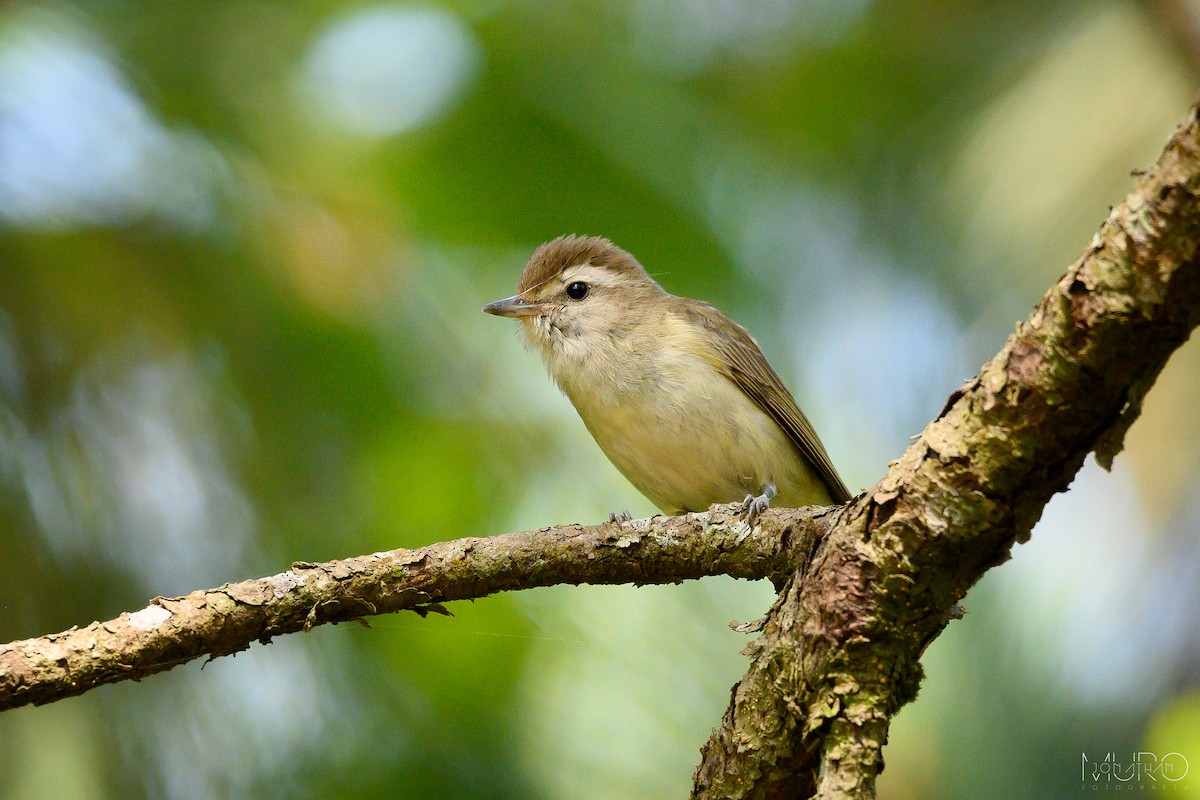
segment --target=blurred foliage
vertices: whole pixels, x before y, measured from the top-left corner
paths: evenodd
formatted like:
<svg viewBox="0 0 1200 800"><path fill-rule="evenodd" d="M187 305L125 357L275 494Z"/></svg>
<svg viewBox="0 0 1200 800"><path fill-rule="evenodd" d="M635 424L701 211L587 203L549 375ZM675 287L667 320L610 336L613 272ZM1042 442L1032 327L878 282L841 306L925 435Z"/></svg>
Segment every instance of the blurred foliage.
<svg viewBox="0 0 1200 800"><path fill-rule="evenodd" d="M150 598L278 571L290 563L605 516L609 510L653 511L609 466L508 323L478 313L484 302L509 294L532 247L563 232L604 234L637 255L670 291L710 299L750 327L813 419L851 486L870 484L1074 256L1129 186L1128 170L1150 163L1190 101L1196 72L1161 16L1176 3L706 0L484 0L383 4L96 1L0 5L0 553L0 641L46 633L140 607ZM745 664L727 621L758 617L771 599L769 586L709 580L670 588L559 587L459 604L453 619L398 616L286 638L233 657L0 717L0 798L164 797L661 798L683 796L699 749ZM896 720L882 798L1059 797L1081 790L1080 757L1179 752L1200 771L1200 537L1199 349L1191 344L1167 368L1112 475L1090 468L1049 509L1034 538L966 598L969 614L929 650L923 694ZM1199 771L1171 796L1200 797Z"/></svg>

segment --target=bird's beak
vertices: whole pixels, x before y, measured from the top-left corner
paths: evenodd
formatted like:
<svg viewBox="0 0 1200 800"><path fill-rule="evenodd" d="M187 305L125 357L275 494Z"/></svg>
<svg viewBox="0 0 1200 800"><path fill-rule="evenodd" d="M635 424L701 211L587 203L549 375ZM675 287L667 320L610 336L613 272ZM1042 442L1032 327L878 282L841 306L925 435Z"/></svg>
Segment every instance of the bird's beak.
<svg viewBox="0 0 1200 800"><path fill-rule="evenodd" d="M542 304L530 303L518 294L489 304L483 307L482 311L493 315L516 318L521 318L535 316L542 314L545 308Z"/></svg>

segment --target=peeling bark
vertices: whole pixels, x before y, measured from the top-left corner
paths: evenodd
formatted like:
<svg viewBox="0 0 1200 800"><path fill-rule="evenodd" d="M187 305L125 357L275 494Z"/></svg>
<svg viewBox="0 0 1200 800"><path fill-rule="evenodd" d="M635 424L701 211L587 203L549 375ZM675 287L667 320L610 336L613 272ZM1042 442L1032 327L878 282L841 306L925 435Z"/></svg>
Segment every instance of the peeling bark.
<svg viewBox="0 0 1200 800"><path fill-rule="evenodd" d="M441 602L558 583L655 583L719 574L771 578L780 592L765 619L745 628L762 632L746 650L752 662L702 753L692 786L694 798L871 798L892 715L918 693L921 653L958 612L957 603L986 570L1006 560L1014 543L1025 541L1051 495L1065 489L1090 451L1109 465L1161 368L1200 320L1200 128L1194 107L1155 165L1109 218L1084 254L1046 294L998 354L959 390L879 483L839 509L770 510L752 532L725 506L694 515L588 527L564 526L491 538L462 540L320 564L299 564L279 575L153 602L146 609L104 623L0 646L0 708L49 702L107 683L152 674L196 657L225 655L280 634L397 610L445 612Z"/></svg>
<svg viewBox="0 0 1200 800"><path fill-rule="evenodd" d="M751 532L738 515L739 506L718 506L705 513L591 526L568 525L486 538L467 538L410 550L395 550L320 564L300 562L284 573L171 598L158 597L142 610L52 635L0 645L0 710L28 704L42 704L82 693L101 684L144 677L202 656L213 658L247 649L255 640L266 644L273 636L395 611L448 613L442 602L483 597L496 592L561 584L671 583L716 574L752 579L765 577L781 583L794 569L799 554L810 552L827 521L827 509L771 510Z"/></svg>
<svg viewBox="0 0 1200 800"><path fill-rule="evenodd" d="M846 506L809 564L803 564L768 616L750 668L734 690L732 704L705 747L694 778L694 798L872 798L891 716L915 696L921 675L918 657L954 614L957 603L986 570L1008 559L1012 544L1026 540L1052 494L1065 490L1090 451L1105 465L1110 464L1147 391L1170 356L1200 320L1200 127L1194 107L1152 170L1142 175L1126 201L1114 210L1084 254L1046 294L997 355L948 399L946 406L880 482Z"/></svg>

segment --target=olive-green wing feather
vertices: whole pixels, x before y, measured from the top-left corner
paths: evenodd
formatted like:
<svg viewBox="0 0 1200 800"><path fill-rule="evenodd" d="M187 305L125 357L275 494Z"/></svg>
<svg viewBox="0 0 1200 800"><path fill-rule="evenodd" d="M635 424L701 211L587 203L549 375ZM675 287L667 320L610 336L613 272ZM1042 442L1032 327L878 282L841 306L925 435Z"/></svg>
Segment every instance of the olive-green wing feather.
<svg viewBox="0 0 1200 800"><path fill-rule="evenodd" d="M711 339L724 368L731 379L781 426L801 454L817 471L835 503L843 503L850 499L850 495L813 428L786 387L762 354L756 342L746 330L707 303L678 297L680 311L692 321L701 324L716 333Z"/></svg>

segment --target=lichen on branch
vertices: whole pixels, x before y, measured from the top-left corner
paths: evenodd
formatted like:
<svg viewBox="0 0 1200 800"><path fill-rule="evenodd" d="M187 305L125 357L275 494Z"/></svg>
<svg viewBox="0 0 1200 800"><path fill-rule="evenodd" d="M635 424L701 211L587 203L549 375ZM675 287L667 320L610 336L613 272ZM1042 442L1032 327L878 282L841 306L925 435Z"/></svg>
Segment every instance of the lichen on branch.
<svg viewBox="0 0 1200 800"><path fill-rule="evenodd" d="M400 610L447 613L444 602L483 597L496 592L561 584L669 583L712 575L785 580L800 554L808 551L826 524L820 509L772 511L750 531L734 507L715 507L706 513L590 526L566 525L485 538L468 538L434 544L414 550L395 550L324 563L297 562L286 572L171 598L155 598L147 607L111 620L41 637L0 645L0 710L28 704L40 704L82 693L102 684L143 677L203 656L214 657L235 653L274 636Z"/></svg>
<svg viewBox="0 0 1200 800"><path fill-rule="evenodd" d="M722 723L706 745L694 778L693 798L811 797L872 798L891 715L915 696L920 677L919 655L954 615L957 603L986 570L1006 560L1013 544L1026 539L1050 497L1066 488L1090 451L1109 464L1145 395L1173 351L1186 340L1200 319L1200 123L1193 107L1154 167L1141 175L1129 197L1111 213L1088 247L981 372L952 394L943 409L878 484L850 502L769 613L750 668L737 686Z"/></svg>

